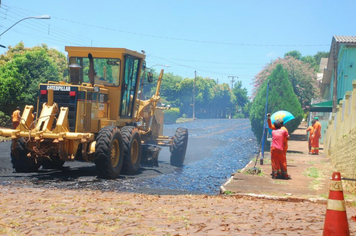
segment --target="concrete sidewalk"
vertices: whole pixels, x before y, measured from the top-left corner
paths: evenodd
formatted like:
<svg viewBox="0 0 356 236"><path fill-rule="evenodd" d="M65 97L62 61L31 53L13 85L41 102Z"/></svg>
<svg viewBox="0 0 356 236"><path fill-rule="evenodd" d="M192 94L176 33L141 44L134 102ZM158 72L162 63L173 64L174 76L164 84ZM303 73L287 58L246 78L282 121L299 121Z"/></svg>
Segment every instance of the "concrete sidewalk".
<svg viewBox="0 0 356 236"><path fill-rule="evenodd" d="M221 188L222 193L229 193L239 195L244 195L257 196L267 198L308 199L325 201L328 197L329 191L330 179L334 170L330 161L323 153L322 146L319 155L308 155L308 145L306 133L306 123L302 123L296 131L292 134L288 144L287 161L288 174L292 176L290 180L276 179L271 179L271 162L269 150L265 152L263 165L258 161L253 160L242 170L237 171ZM254 167L261 169L261 174L256 175L248 172Z"/></svg>

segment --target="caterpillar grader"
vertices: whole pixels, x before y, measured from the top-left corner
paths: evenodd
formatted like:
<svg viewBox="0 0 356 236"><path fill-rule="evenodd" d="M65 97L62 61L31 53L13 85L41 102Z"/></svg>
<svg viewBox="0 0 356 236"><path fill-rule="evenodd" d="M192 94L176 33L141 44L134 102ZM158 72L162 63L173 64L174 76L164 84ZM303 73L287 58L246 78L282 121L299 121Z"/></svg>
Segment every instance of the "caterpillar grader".
<svg viewBox="0 0 356 236"><path fill-rule="evenodd" d="M122 48L76 47L68 46L64 48L68 52L69 77L67 81L56 82L50 81L39 86L37 106L26 105L22 113L19 126L15 129L0 129L0 136L7 136L12 138L11 153L11 161L16 172L36 172L40 167L47 168L60 169L66 161L86 161L95 163L98 177L103 178L117 178L121 173L132 174L137 172L142 161L149 160L157 161L158 154L162 147L169 147L171 152L170 163L175 166L182 166L184 162L188 140L188 129L179 127L173 136L163 136L163 128L164 110L169 108L160 105L160 88L164 70L160 71L155 94L147 100L141 100L143 83L146 78L152 83L152 74L146 69L145 54ZM36 118L31 114L36 111Z"/></svg>

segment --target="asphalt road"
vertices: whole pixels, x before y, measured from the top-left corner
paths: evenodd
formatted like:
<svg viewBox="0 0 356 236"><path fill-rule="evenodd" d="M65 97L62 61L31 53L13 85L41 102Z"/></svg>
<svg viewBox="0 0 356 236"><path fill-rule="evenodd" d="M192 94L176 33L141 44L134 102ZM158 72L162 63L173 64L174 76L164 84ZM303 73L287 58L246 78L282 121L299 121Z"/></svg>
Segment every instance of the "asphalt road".
<svg viewBox="0 0 356 236"><path fill-rule="evenodd" d="M196 120L196 121L178 125L165 125L165 135L173 135L177 127L186 127L189 131L189 141L184 166L180 168L173 167L169 163L170 153L168 148L163 148L159 156L159 166L142 165L136 175L122 175L119 179L113 180L100 179L96 177L95 164L77 161L65 163L62 170L49 170L40 168L38 172L30 173L17 173L13 171L10 159L10 150L11 142L0 142L0 185L28 186L46 188L73 189L88 189L106 191L122 191L153 194L199 194L204 193L213 194L218 193L219 187L236 169L243 168L253 156L257 149L256 142L251 131L249 120Z"/></svg>

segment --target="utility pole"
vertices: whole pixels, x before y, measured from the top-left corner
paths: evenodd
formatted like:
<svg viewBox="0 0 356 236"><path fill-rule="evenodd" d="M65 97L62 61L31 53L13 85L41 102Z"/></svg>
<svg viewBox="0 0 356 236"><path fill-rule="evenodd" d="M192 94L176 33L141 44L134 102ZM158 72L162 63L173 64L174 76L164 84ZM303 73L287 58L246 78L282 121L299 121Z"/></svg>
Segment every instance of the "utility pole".
<svg viewBox="0 0 356 236"><path fill-rule="evenodd" d="M235 81L234 77L235 78L238 78L238 76L228 76L228 78L231 78L231 91L233 89L233 85Z"/></svg>
<svg viewBox="0 0 356 236"><path fill-rule="evenodd" d="M195 97L196 83L196 72L195 70L195 75L193 89L193 120L195 120Z"/></svg>

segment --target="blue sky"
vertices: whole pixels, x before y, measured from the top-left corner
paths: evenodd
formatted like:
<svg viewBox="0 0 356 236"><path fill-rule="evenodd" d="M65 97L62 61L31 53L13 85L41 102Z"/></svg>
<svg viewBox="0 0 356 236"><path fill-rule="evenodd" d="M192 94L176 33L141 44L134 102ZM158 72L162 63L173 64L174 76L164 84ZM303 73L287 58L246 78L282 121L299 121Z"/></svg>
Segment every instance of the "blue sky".
<svg viewBox="0 0 356 236"><path fill-rule="evenodd" d="M22 21L0 37L0 44L14 46L22 40L27 48L44 43L63 52L65 46L122 47L137 51L145 50L147 56L146 61L148 66L160 64L170 66L163 69L183 77L193 78L195 70L198 76L213 78L221 83L230 83L230 76L236 76L251 95L253 77L269 62L283 56L287 51L298 50L303 56L315 54L319 51L329 51L332 35L355 35L356 21L355 13L356 1L347 0L337 1L306 0L292 1L250 1L231 0L209 1L192 0L168 1L160 0L142 1L132 0L128 1L114 0L95 1L91 0L56 0L1 0L0 17L0 34L19 20L29 16L50 15L51 20L42 20L30 19ZM4 53L7 49L0 48L0 54ZM156 66L157 70L164 67Z"/></svg>

